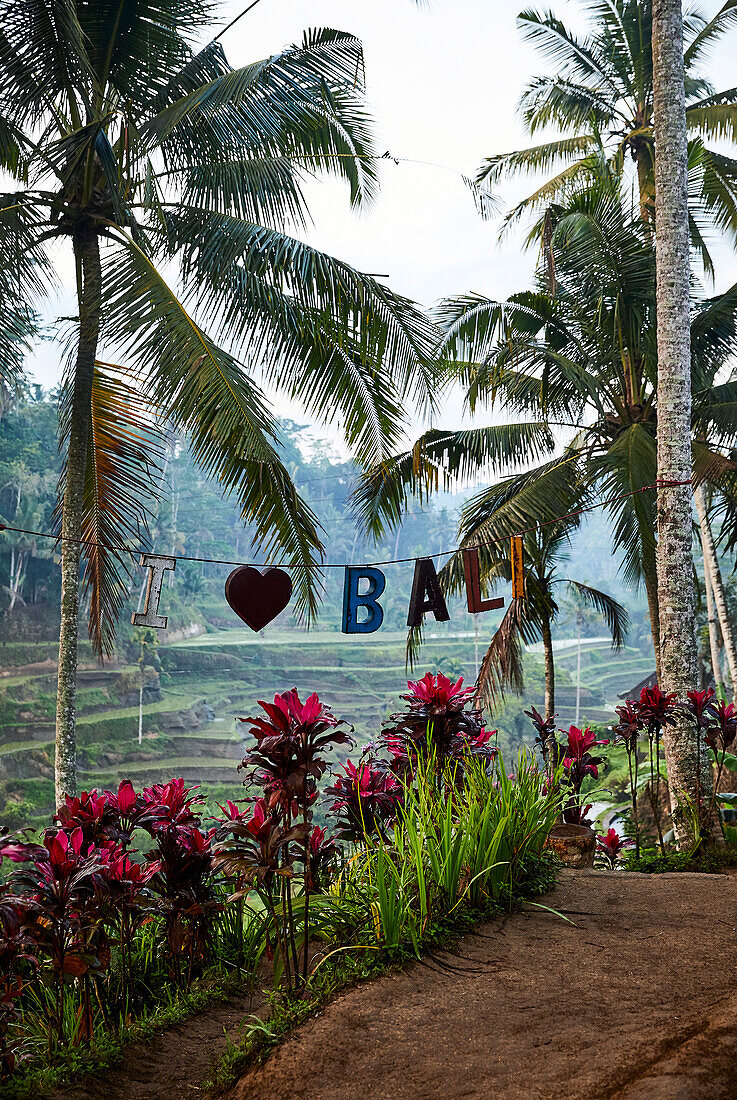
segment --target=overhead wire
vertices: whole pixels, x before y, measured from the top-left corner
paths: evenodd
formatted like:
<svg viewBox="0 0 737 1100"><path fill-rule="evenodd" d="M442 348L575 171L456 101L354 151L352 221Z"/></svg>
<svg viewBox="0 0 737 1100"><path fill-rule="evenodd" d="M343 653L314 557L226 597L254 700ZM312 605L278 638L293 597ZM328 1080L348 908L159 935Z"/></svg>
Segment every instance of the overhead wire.
<svg viewBox="0 0 737 1100"><path fill-rule="evenodd" d="M233 560L181 554L155 555L153 551L104 543L98 541L59 535L54 533L20 528L13 525L0 523L0 531L7 531L60 541L66 541L85 546L136 556L143 554L169 557L179 560L208 564L238 566L248 564L240 560ZM691 485L692 479L679 481L666 479L659 479L652 483L629 492L615 495L530 526L516 530L514 534L518 536L534 532L548 526L621 501L653 489ZM267 562L253 563L261 568L272 567L284 569L300 569L305 568L322 569L370 566L376 567L410 563L418 559L416 554L408 557L371 561L345 562L317 562L312 565L298 565L280 562L276 563ZM464 547L456 547L449 550L430 552L421 556L432 558L450 557L460 552ZM473 544L478 549L508 541L509 534Z"/></svg>

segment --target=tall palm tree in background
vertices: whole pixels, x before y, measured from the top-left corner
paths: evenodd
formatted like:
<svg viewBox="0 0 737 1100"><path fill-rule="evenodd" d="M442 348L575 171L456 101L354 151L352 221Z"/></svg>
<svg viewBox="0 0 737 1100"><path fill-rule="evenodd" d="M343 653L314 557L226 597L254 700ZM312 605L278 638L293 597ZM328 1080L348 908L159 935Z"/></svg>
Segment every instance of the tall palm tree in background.
<svg viewBox="0 0 737 1100"><path fill-rule="evenodd" d="M380 462L396 445L404 423L403 398L427 392L428 324L408 302L342 262L309 247L292 235L307 219L303 182L315 172L332 171L347 181L354 206L370 199L376 187L369 121L362 105L363 67L361 43L336 30L310 30L300 43L262 61L232 69L218 40L195 47L213 20L213 5L198 0L0 0L0 167L14 178L17 188L0 197L0 245L3 257L0 360L9 385L21 367L17 341L29 327L35 306L61 286L59 258L68 253L76 271L77 311L65 336L69 359L61 414L66 463L61 487L62 583L57 720L57 798L75 790L75 706L80 560L91 597L91 634L98 654L110 649L115 618L128 583L126 556L75 540L140 544L147 522L146 500L157 485L157 423L169 422L188 435L196 459L238 502L244 518L256 526L255 550L295 565L299 610L309 618L316 612L322 544L315 515L297 494L280 457L277 423L255 375L321 420L338 422L357 461Z"/></svg>
<svg viewBox="0 0 737 1100"><path fill-rule="evenodd" d="M596 0L589 4L590 32L580 39L551 12L542 15L530 10L521 13L518 20L523 35L554 67L554 74L533 79L519 100L523 121L531 136L552 124L565 136L522 150L494 155L483 163L477 182L495 183L506 175L552 171L553 175L509 212L504 223L508 225L529 211L543 211L528 237L528 243L539 242L546 252L551 231L550 210L577 183L583 187L600 175L603 155L616 175L622 175L628 159L634 166L641 213L645 223L654 231L655 184L653 114L654 92L652 36L653 0ZM708 231L715 228L737 244L737 160L703 143L737 138L737 88L716 92L699 68L711 48L737 21L737 0L727 0L710 21L696 9L689 9L684 20L684 85L688 151L688 218L691 247L699 254L706 273L713 276L714 268L708 244ZM724 614L726 596L719 571L713 571L716 603L723 611L720 622L732 674L733 692L737 700L737 649ZM699 525L705 562L713 540L708 516Z"/></svg>
<svg viewBox="0 0 737 1100"><path fill-rule="evenodd" d="M519 103L523 124L531 136L552 125L562 136L522 150L492 155L481 166L477 182L494 184L507 175L534 174L550 171L554 174L507 214L506 225L530 211L544 210L568 191L572 182L586 183L595 169L602 145L613 168L620 175L628 160L634 165L642 217L654 224L655 194L653 112L654 92L652 36L653 0L592 0L586 6L590 15L590 31L580 39L552 12L523 11L517 18L522 34L553 67L553 74L534 78L525 88ZM727 0L710 21L693 8L685 17L685 100L690 194L689 225L692 245L699 251L706 270L713 274L713 265L704 230L713 225L737 243L737 160L705 144L723 139L737 140L737 88L716 92L699 68L712 46L737 22L737 0Z"/></svg>
<svg viewBox="0 0 737 1100"><path fill-rule="evenodd" d="M714 494L708 492L703 484L697 484L693 490L703 555L704 581L711 660L715 686L724 690L719 653L721 643L726 659L732 698L737 702L737 647L727 604L726 593L712 530L709 503ZM734 544L735 534L735 518L733 514L723 530L728 536L728 543ZM734 501L732 495L728 498L722 498L720 510L734 512Z"/></svg>
<svg viewBox="0 0 737 1100"><path fill-rule="evenodd" d="M510 535L605 497L633 494L610 505L613 547L623 554L624 578L630 583L643 582L648 600L654 649L658 658L660 635L655 529L655 493L637 491L654 483L658 475L656 444L658 417L655 258L652 234L619 193L621 183L603 162L599 180L548 210L551 235L539 269L536 289L499 302L472 294L444 301L439 312L445 335L441 349L451 376L465 382L470 410L491 406L516 416L511 422L462 431L428 431L409 450L378 466L363 482L354 498L363 520L375 534L398 520L410 498L481 477L509 474L501 483L479 491L464 505L459 536L467 546ZM737 285L719 297L705 298L694 290L690 318L694 401L692 410L693 462L696 475L734 497L736 467L728 452L737 437L737 382L716 380L737 349ZM550 267L555 271L554 287L550 286Z"/></svg>

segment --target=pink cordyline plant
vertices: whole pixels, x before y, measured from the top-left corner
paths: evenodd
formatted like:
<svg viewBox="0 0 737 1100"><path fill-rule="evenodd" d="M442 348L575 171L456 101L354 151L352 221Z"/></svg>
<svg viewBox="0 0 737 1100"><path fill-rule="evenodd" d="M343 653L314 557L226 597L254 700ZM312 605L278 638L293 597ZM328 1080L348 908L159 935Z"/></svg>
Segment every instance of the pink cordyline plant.
<svg viewBox="0 0 737 1100"><path fill-rule="evenodd" d="M640 735L644 727L644 721L641 715L639 705L632 700L627 700L625 704L615 708L620 722L612 728L612 732L620 739L627 753L630 785L630 796L632 811L632 824L635 836L636 857L640 856L640 835L638 809L638 743Z"/></svg>
<svg viewBox="0 0 737 1100"><path fill-rule="evenodd" d="M21 1019L19 1001L27 985L35 978L38 968L34 942L28 928L24 899L12 896L7 886L0 886L0 1083L6 1083L29 1054L27 1046L18 1034L11 1038L10 1031Z"/></svg>
<svg viewBox="0 0 737 1100"><path fill-rule="evenodd" d="M707 817L707 821L711 819L718 794L720 781L726 758L727 753L737 737L737 710L733 704L727 704L723 699L716 702L712 702L704 735L705 742L712 752L717 763L717 774L714 782L712 796Z"/></svg>
<svg viewBox="0 0 737 1100"><path fill-rule="evenodd" d="M660 810L661 768L660 770L660 740L662 729L676 721L675 703L677 697L676 693L665 694L657 684L650 688L644 688L641 693L639 708L639 715L648 732L650 772L650 782L647 788L649 800L656 824L661 852L665 853Z"/></svg>
<svg viewBox="0 0 737 1100"><path fill-rule="evenodd" d="M310 887L311 894L325 890L329 884L339 851L339 847L334 837L328 835L326 829L315 825L309 837L309 865Z"/></svg>
<svg viewBox="0 0 737 1100"><path fill-rule="evenodd" d="M402 696L408 705L405 710L392 715L382 731L380 742L390 755L393 769L401 778L413 776L419 761L433 759L439 781L452 768L456 782L462 782L465 764L474 758L490 766L498 752L491 742L497 731L486 731L480 710L468 708L474 692L473 687L464 687L461 677L455 683L441 673L427 673L421 680L408 682L408 692Z"/></svg>
<svg viewBox="0 0 737 1100"><path fill-rule="evenodd" d="M393 822L402 800L402 787L388 770L375 761L363 761L356 765L349 760L343 767L343 774L335 776L333 785L327 788L325 794L334 798L329 813L337 818L337 838L357 844L377 835L385 840L388 827Z"/></svg>
<svg viewBox="0 0 737 1100"><path fill-rule="evenodd" d="M267 862L291 873L291 861L282 865L274 854L274 819L263 800L250 811L243 811L234 803L227 803L213 829L200 828L199 811L204 799L179 778L137 792L128 779L113 790L87 792L66 800L56 816L57 826L44 831L42 843L29 843L24 834L0 829L0 863L5 860L5 883L0 885L0 1079L9 1075L24 1053L8 1032L16 1018L16 999L29 982L42 982L56 991L48 1017L50 1044L88 1041L93 1035L93 990L97 989L112 1012L129 1011L136 995L131 966L134 941L143 923L161 917L171 975L187 982L208 957L211 928L221 903L215 892L216 848L234 829L246 827L255 850L254 866ZM314 889L330 865L332 841L316 828L308 838L310 887ZM147 833L154 843L143 858L132 845L136 833ZM67 1001L74 986L80 994L80 1012L70 1015ZM305 828L300 822L285 842L303 843ZM114 950L118 951L118 966L109 967Z"/></svg>
<svg viewBox="0 0 737 1100"><path fill-rule="evenodd" d="M445 715L448 710L461 710L473 695L474 691L473 687L463 687L463 678L461 677L453 684L448 677L440 673L434 675L428 672L423 678L417 681L408 681L408 693L401 697L411 704L429 708L438 715Z"/></svg>
<svg viewBox="0 0 737 1100"><path fill-rule="evenodd" d="M571 725L566 734L566 743L563 747L563 763L565 774L564 782L571 788L571 796L563 812L564 820L570 823L585 825L592 825L587 816L592 804L582 806L581 797L581 788L587 776L598 780L598 766L604 758L600 756L593 756L589 750L599 746L603 747L609 744L608 740L598 740L596 734L590 728L582 729Z"/></svg>
<svg viewBox="0 0 737 1100"><path fill-rule="evenodd" d="M621 838L615 829L610 827L606 835L597 837L597 852L601 855L608 861L610 869L614 869L616 863L627 847L632 846L632 841Z"/></svg>
<svg viewBox="0 0 737 1100"><path fill-rule="evenodd" d="M353 745L352 729L337 719L314 692L302 703L296 689L274 696L273 703L258 701L265 715L241 720L248 724L248 732L255 738L255 745L246 754L239 767L247 772L244 782L256 784L263 791L265 815L272 826L267 856L277 862L265 884L268 890L276 877L280 886L282 921L279 933L288 985L303 984L307 976L309 928L309 906L311 886L310 825L319 783L328 766L326 754L339 745ZM290 885L295 850L303 868L304 903L302 964L300 969ZM252 858L247 850L243 856L248 867ZM231 851L230 866L234 865L235 855ZM267 904L276 912L272 897ZM297 827L293 821L302 818Z"/></svg>
<svg viewBox="0 0 737 1100"><path fill-rule="evenodd" d="M536 731L535 744L539 745L544 763L552 771L558 762L556 750L558 746L555 736L557 715L553 714L545 718L532 705L530 710L523 713L530 719Z"/></svg>
<svg viewBox="0 0 737 1100"><path fill-rule="evenodd" d="M24 897L25 913L24 920L39 960L45 960L56 987L56 1039L60 1044L64 1039L65 987L69 979L78 978L84 981L84 1018L86 1031L91 1028L91 1009L87 974L98 966L97 951L104 910L98 899L105 889L104 868L110 853L86 842L81 828L77 827L68 833L57 828L45 831L42 846L33 846L32 858L22 861L16 851L14 859L23 865L10 877L11 890Z"/></svg>
<svg viewBox="0 0 737 1100"><path fill-rule="evenodd" d="M142 790L145 803L154 814L154 819L150 825L142 826L154 836L162 831L175 827L193 826L199 823L199 811L205 800L203 795L193 793L199 788L186 788L182 777L171 780L165 784L157 784Z"/></svg>
<svg viewBox="0 0 737 1100"><path fill-rule="evenodd" d="M133 833L139 828L153 834L157 825L165 823L170 809L163 800L159 798L156 788L150 788L141 794L136 793L130 780L123 780L116 791L106 790L99 794L95 788L76 797L65 796L65 801L55 818L61 828L68 832L78 827L82 828L86 841L94 842L110 839L126 844L130 843ZM171 781L176 784L183 781Z"/></svg>
<svg viewBox="0 0 737 1100"><path fill-rule="evenodd" d="M286 820L305 812L317 795L317 783L328 766L324 753L338 745L353 743L350 734L313 692L303 704L295 689L275 696L273 703L258 701L266 716L240 720L249 724L248 732L257 740L254 748L248 751L239 767L247 771L246 782L254 782L263 789L271 808L279 807Z"/></svg>

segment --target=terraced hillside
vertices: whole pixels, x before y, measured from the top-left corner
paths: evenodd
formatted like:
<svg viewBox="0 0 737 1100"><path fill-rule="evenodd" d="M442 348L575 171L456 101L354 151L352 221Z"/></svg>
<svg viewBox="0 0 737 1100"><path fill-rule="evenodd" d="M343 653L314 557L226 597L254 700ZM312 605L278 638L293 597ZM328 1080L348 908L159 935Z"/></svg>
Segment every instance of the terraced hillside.
<svg viewBox="0 0 737 1100"><path fill-rule="evenodd" d="M126 774L143 783L168 778L175 772L195 781L203 779L212 784L232 784L242 747L233 720L215 716L239 705L238 680L205 671L204 675L160 676L146 668L141 744L138 739L140 673L138 667L114 661L99 669L92 661L90 652L83 644L78 693L78 758L80 782L84 787L110 785ZM46 817L53 811L53 761L56 666L45 643L4 646L0 651L0 814L4 824L15 825Z"/></svg>
<svg viewBox="0 0 737 1100"><path fill-rule="evenodd" d="M406 683L404 633L383 632L373 640L331 632L254 634L244 628L209 633L160 645L161 674L146 668L142 742L138 741L139 667L114 661L99 669L86 643L82 644L79 683L78 734L80 783L85 787L115 785L124 774L140 785L182 775L219 800L238 795L240 782L235 766L243 754L245 730L234 718L255 713L258 699L295 686L303 696L315 690L355 728L359 743L373 739L385 718L396 708ZM0 820L12 826L47 818L53 807L53 753L56 676L54 641L0 645ZM609 722L619 694L651 672L648 661L634 648L615 656L605 641L591 639L581 642L580 720ZM416 672L439 668L472 681L484 644L471 633L447 630L428 636ZM511 754L530 731L523 711L531 704L542 707L542 670L534 647L526 659L527 685L524 699L511 698L493 716L502 749ZM575 642L557 642L557 709L561 726L575 717L577 650Z"/></svg>

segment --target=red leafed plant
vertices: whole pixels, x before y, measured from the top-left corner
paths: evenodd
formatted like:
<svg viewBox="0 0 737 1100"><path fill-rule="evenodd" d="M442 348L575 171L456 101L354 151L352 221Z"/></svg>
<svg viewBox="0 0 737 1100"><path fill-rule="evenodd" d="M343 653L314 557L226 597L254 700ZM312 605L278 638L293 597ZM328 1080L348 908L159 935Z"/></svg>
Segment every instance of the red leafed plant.
<svg viewBox="0 0 737 1100"><path fill-rule="evenodd" d="M630 785L630 795L632 811L632 824L635 836L636 855L639 859L640 852L640 836L638 810L638 741L644 725L638 704L631 700L627 700L625 704L615 708L620 722L612 727L612 731L621 741L627 753Z"/></svg>
<svg viewBox="0 0 737 1100"><path fill-rule="evenodd" d="M85 842L82 829L77 827L70 833L52 829L45 832L43 846L29 846L29 859L22 859L23 866L10 877L11 890L25 896L26 926L33 941L37 958L48 965L57 990L56 1035L59 1044L63 1041L65 987L69 979L84 978L97 962L97 936L102 920L102 907L95 902L103 886L103 866L108 857L105 849L99 850ZM89 1020L91 1011L88 986L85 981L84 1016ZM13 857L20 863L19 853Z"/></svg>
<svg viewBox="0 0 737 1100"><path fill-rule="evenodd" d="M35 975L38 965L35 950L35 944L27 926L25 900L10 895L7 887L1 887L0 892L0 1082L6 1082L26 1056L25 1044L17 1038L10 1038L10 1027L20 1019L18 1001L26 985Z"/></svg>
<svg viewBox="0 0 737 1100"><path fill-rule="evenodd" d="M607 860L609 867L613 870L617 861L627 847L631 846L633 842L621 838L614 828L610 828L605 836L601 836L597 837L597 852Z"/></svg>
<svg viewBox="0 0 737 1100"><path fill-rule="evenodd" d="M435 675L428 672L421 680L408 682L408 692L402 696L407 705L404 711L393 714L382 730L381 743L391 757L393 770L401 777L406 778L414 773L419 759L433 759L438 778L445 775L450 764L457 782L462 780L464 762L473 758L490 764L498 753L491 741L497 731L486 731L481 711L469 706L474 692L473 687L464 687L462 677L454 683L440 672Z"/></svg>
<svg viewBox="0 0 737 1100"><path fill-rule="evenodd" d="M647 732L649 753L650 777L647 792L656 824L661 852L664 848L660 809L661 770L660 741L663 728L676 720L676 693L665 694L657 684L642 690L639 701L628 700L616 709L619 721L612 729L627 750L632 810L632 820L635 837L636 854L639 858L641 842L637 802L639 762L638 755L638 743L641 733ZM708 707L711 692L689 693L690 706L699 724L698 712L703 719L703 710Z"/></svg>
<svg viewBox="0 0 737 1100"><path fill-rule="evenodd" d="M708 713L705 717L706 722L704 736L706 744L712 752L717 763L717 774L714 782L712 796L706 820L711 820L727 753L737 737L737 710L733 704L728 704L722 700L711 703Z"/></svg>
<svg viewBox="0 0 737 1100"><path fill-rule="evenodd" d="M344 774L335 776L333 785L327 788L325 794L334 798L329 813L337 818L337 836L352 843L359 843L376 834L386 841L387 829L394 819L402 800L402 787L387 768L380 766L378 762L365 760L356 765L349 761L343 766Z"/></svg>
<svg viewBox="0 0 737 1100"><path fill-rule="evenodd" d="M532 705L530 710L523 713L530 719L536 731L535 744L539 745L544 763L552 770L557 763L556 754L557 744L555 735L556 729L555 719L558 716L554 714L545 718Z"/></svg>
<svg viewBox="0 0 737 1100"><path fill-rule="evenodd" d="M278 912L273 891L277 887L281 896L279 937L288 985L304 983L307 975L309 930L309 909L312 880L310 855L312 806L317 796L319 783L328 766L326 754L337 746L353 744L351 734L313 692L303 704L296 689L274 696L273 703L258 701L265 715L242 720L256 741L239 766L246 774L245 782L260 787L263 793L262 824L265 840L259 856L266 864L269 873L262 881L272 913ZM252 850L240 826L232 830L234 840L246 841L245 846L230 845L225 866L243 881L248 874L257 879L259 871L254 865ZM302 864L303 894L301 930L295 918L291 882L295 858ZM301 963L298 942L300 930L303 948ZM240 855L242 871L236 870Z"/></svg>
<svg viewBox="0 0 737 1100"><path fill-rule="evenodd" d="M214 916L220 905L214 887L213 879L215 870L213 845L214 829L206 833L195 824L170 824L167 828L156 827L156 846L147 856L156 869L150 877L150 886L159 896L159 910L164 918L167 945L172 977L189 987L192 977L201 971L210 954L210 934Z"/></svg>
<svg viewBox="0 0 737 1100"><path fill-rule="evenodd" d="M136 793L130 780L122 780L116 793L108 789L99 794L96 790L84 792L78 797L65 796L65 802L56 815L56 820L62 829L68 832L81 827L86 842L94 843L110 840L126 846L130 844L134 831L139 828L152 833L155 826L166 818L167 809L154 793L154 787L141 794Z"/></svg>
<svg viewBox="0 0 737 1100"><path fill-rule="evenodd" d="M652 687L642 689L639 705L639 716L648 733L650 776L647 792L656 824L661 852L665 853L660 810L661 769L660 752L660 741L662 730L665 726L674 723L676 719L675 709L676 693L664 694L657 684Z"/></svg>
<svg viewBox="0 0 737 1100"><path fill-rule="evenodd" d="M567 740L563 748L563 760L565 780L571 790L571 796L563 812L564 820L570 823L585 825L592 825L586 816L591 805L582 806L581 790L586 777L598 779L598 766L604 759L600 756L593 756L589 750L599 746L603 747L609 744L609 740L597 740L596 734L588 727L583 730L571 725L566 735Z"/></svg>

